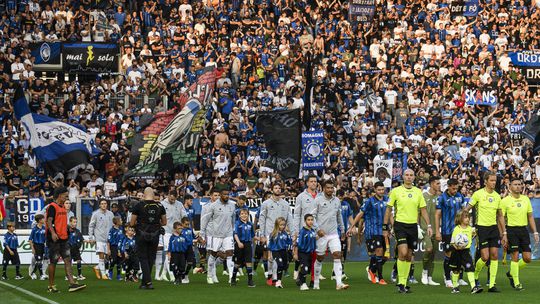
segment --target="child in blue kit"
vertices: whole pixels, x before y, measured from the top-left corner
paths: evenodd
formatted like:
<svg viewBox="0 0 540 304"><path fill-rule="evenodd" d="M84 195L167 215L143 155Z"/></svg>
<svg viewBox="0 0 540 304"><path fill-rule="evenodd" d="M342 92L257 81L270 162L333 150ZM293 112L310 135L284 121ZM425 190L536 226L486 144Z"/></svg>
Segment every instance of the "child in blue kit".
<svg viewBox="0 0 540 304"><path fill-rule="evenodd" d="M297 241L293 249L294 253L294 259L298 261L300 265L299 277L297 283L302 291L309 290L309 288L306 283L306 275L311 273L312 261L312 255L316 248L317 233L315 231L313 227L314 221L314 217L310 214L305 214L304 219L305 223L298 235Z"/></svg>
<svg viewBox="0 0 540 304"><path fill-rule="evenodd" d="M269 260L276 260L278 267L277 276L277 280L275 283L275 288L283 288L281 280L284 271L287 267L288 263L288 255L287 250L292 243L291 235L286 231L286 221L282 216L276 219L273 231L271 232L268 248L270 252Z"/></svg>
<svg viewBox="0 0 540 304"><path fill-rule="evenodd" d="M4 240L3 244L4 248L3 259L3 269L2 280L7 280L7 268L9 261L15 266L16 270L16 274L15 279L18 280L23 279L23 277L20 273L20 259L18 254L17 249L19 245L18 238L15 232L15 223L11 222L7 222L7 227L8 231L4 236Z"/></svg>
<svg viewBox="0 0 540 304"><path fill-rule="evenodd" d="M170 267L173 271L175 278L174 284L188 284L189 282L188 274L191 268L195 263L195 257L193 249L194 235L192 228L190 226L190 222L188 217L183 217L180 222L175 222L173 225L174 232L169 241L169 247L168 252L170 263Z"/></svg>
<svg viewBox="0 0 540 304"><path fill-rule="evenodd" d="M253 272L252 263L253 257L252 244L255 239L254 237L255 233L253 224L249 220L249 209L240 209L238 217L240 218L235 222L234 235L235 242L234 259L235 264L231 281L232 286L236 285L236 278L239 269L245 266L248 274L248 287L255 287L253 280Z"/></svg>
<svg viewBox="0 0 540 304"><path fill-rule="evenodd" d="M122 243L124 236L121 217L117 216L113 218L113 227L110 229L108 237L108 243L110 255L109 272L109 277L112 281L114 268L116 265L117 271L117 280L119 281L121 280L122 262L122 257L121 253L119 249Z"/></svg>

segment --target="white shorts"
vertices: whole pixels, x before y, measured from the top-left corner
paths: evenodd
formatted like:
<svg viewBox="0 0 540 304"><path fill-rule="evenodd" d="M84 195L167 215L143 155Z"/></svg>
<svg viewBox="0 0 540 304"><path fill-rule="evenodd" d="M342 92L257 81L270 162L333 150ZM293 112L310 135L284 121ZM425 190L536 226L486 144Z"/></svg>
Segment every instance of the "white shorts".
<svg viewBox="0 0 540 304"><path fill-rule="evenodd" d="M320 238L316 241L316 251L318 255L323 255L325 254L327 249L329 249L331 253L338 252L342 251L341 250L341 243L340 238L338 234L332 234L330 235L326 235Z"/></svg>
<svg viewBox="0 0 540 304"><path fill-rule="evenodd" d="M234 240L232 236L223 238L217 237L207 236L206 245L206 249L210 251L219 252L231 251L234 250Z"/></svg>
<svg viewBox="0 0 540 304"><path fill-rule="evenodd" d="M107 242L96 242L96 253L107 253Z"/></svg>
<svg viewBox="0 0 540 304"><path fill-rule="evenodd" d="M163 251L168 251L168 247L170 238L172 234L168 233L163 234L165 235L160 236L159 240L160 244L158 244L158 247L161 246L163 247Z"/></svg>

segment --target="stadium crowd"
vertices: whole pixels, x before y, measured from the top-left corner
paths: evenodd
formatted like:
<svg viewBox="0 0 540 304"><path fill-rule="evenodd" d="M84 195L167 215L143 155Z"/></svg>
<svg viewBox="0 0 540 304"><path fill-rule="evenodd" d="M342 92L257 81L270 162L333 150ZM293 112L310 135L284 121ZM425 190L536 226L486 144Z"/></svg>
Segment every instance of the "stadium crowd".
<svg viewBox="0 0 540 304"><path fill-rule="evenodd" d="M5 195L52 196L54 187L63 184L69 188L70 197L134 195L149 184L165 196L172 189L179 195L206 196L215 185L231 184L231 196L261 197L280 176L265 164L268 153L255 127L255 111L282 108L304 108L306 51L313 52L316 79L311 128L325 130L325 170L316 173L323 179L334 178L356 212L374 185L373 163L375 159L392 159L417 172L417 184L422 188L431 176L440 176L444 192L448 178L461 180L461 192L468 196L479 187L481 171L492 170L507 182L513 175L524 179L529 197L540 197L540 159L520 140L510 136L509 125L525 123L533 115L539 92L529 85L505 53L514 49L538 49L539 1L480 1L482 11L475 17L451 16L448 9L449 1L378 1L372 22L358 25L348 20L348 1L192 1L188 0L140 1L57 1L9 0L2 3L0 62L1 70L0 92L5 95L0 108L0 155L1 159L0 190ZM161 111L175 106L179 96L205 66L216 66L220 75L212 106L208 112L209 124L201 139L196 163L184 165L149 180L124 180L132 139L142 113ZM17 82L29 91L32 111L87 126L102 151L90 164L62 175L48 176L35 160L28 141L14 118L10 97ZM64 82L63 74L34 72L28 43L40 41L116 41L121 47L121 75L100 75L95 78L82 77ZM497 106L471 106L464 102L464 87L481 88L487 86L498 87ZM302 179L285 180L285 196L297 196L305 186ZM105 14L108 26L98 26L98 15ZM151 102L135 103L136 98L146 95ZM6 204L8 215L15 213L8 197Z"/></svg>

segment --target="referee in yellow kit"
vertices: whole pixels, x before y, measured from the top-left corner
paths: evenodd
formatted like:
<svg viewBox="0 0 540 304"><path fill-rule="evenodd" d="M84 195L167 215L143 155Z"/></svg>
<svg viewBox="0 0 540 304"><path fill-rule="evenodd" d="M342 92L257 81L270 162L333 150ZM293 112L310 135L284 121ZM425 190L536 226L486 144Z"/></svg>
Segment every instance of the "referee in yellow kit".
<svg viewBox="0 0 540 304"><path fill-rule="evenodd" d="M539 235L536 229L535 221L532 212L532 206L530 200L527 196L521 194L523 190L523 184L520 178L512 178L510 182L510 194L502 200L502 212L507 218L508 253L511 254L511 258L510 271L506 273L512 287L519 291L524 290L519 278L519 270L524 267L531 261L531 254L530 237L527 225L529 226L534 235L535 242L539 243ZM519 253L522 253L522 259L519 259Z"/></svg>
<svg viewBox="0 0 540 304"><path fill-rule="evenodd" d="M415 174L413 170L407 168L403 175L404 182L402 186L396 188L391 191L383 223L383 236L387 238L389 229L388 225L393 209L395 213L394 230L398 251L397 272L398 270L398 291L401 293L411 293L410 289L407 285L407 278L410 270L413 250L417 247L418 239L418 216L419 210L427 226L427 237L432 237L432 229L429 216L426 210L426 203L422 191L413 185Z"/></svg>
<svg viewBox="0 0 540 304"><path fill-rule="evenodd" d="M481 271L489 260L490 261L489 270L490 275L488 292L499 292L495 285L498 266L498 252L501 245L506 248L507 238L505 230L505 221L502 212L502 204L500 195L495 190L497 179L496 173L491 172L486 172L484 176L485 187L474 192L465 210L468 211L474 207L477 208L476 224L478 240L480 251L480 259L476 260L475 273L476 286L479 286L478 278Z"/></svg>

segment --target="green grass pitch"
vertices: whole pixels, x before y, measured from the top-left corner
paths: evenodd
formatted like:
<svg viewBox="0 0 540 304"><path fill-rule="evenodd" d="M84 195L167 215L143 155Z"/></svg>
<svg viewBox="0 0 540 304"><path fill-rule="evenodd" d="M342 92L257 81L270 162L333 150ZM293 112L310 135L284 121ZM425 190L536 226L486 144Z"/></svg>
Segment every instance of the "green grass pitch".
<svg viewBox="0 0 540 304"><path fill-rule="evenodd" d="M216 285L206 285L206 275L198 274L190 274L190 284L176 286L168 282L154 282L156 290L138 290L138 283L96 280L91 267L85 267L83 273L87 278L84 282L88 287L84 290L74 293L67 293L67 282L63 278L63 266L59 265L57 272L57 287L62 291L58 294L50 294L46 292L47 283L43 281L21 280L10 279L6 282L59 303L86 303L90 304L119 303L231 303L237 304L250 302L255 304L270 303L371 303L383 304L388 303L406 304L411 303L454 303L458 304L465 303L540 303L540 262L536 261L526 267L521 273L520 277L525 290L519 293L511 288L505 275L509 266L499 265L497 284L502 293L490 294L485 291L481 294L471 295L467 286L461 287L461 294L451 294L449 289L442 286L435 287L418 284L412 286L413 294L398 294L394 285L390 283L390 271L394 261L385 264L385 277L390 284L386 286L374 285L367 280L365 269L368 263L358 263L350 262L346 264L346 272L349 277L350 290L336 291L334 281L330 280L332 264L324 263L323 274L328 279L321 282L321 290L299 291L292 278L293 263L289 269L291 276L283 279L284 290L266 286L260 266L256 280L257 288L247 288L246 277L241 277L236 287L229 287L226 277L221 275L222 268L218 267L218 276L220 283ZM19 291L0 284L0 298L2 303L9 304L44 303ZM442 284L442 264L436 264L434 279ZM418 281L421 275L421 262L417 262L415 275ZM9 266L8 275L14 276L14 268ZM486 271L480 277L484 285L486 280ZM27 270L23 268L22 273L27 275Z"/></svg>

